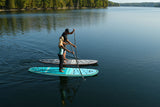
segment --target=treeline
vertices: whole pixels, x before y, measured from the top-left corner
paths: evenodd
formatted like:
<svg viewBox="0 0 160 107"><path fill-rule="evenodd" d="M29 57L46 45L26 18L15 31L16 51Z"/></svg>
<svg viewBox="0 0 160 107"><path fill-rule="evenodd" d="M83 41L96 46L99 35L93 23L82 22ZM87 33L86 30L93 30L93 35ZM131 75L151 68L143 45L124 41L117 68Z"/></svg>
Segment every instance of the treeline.
<svg viewBox="0 0 160 107"><path fill-rule="evenodd" d="M108 6L120 6L120 4L119 3L111 2L113 1L108 1Z"/></svg>
<svg viewBox="0 0 160 107"><path fill-rule="evenodd" d="M0 9L30 9L47 8L51 8L55 9L60 8L74 8L89 7L93 8L100 7L107 7L108 5L108 0L0 0Z"/></svg>
<svg viewBox="0 0 160 107"><path fill-rule="evenodd" d="M141 7L160 7L160 3L156 2L145 2L141 3L120 3L120 6L128 6Z"/></svg>
<svg viewBox="0 0 160 107"><path fill-rule="evenodd" d="M158 3L153 6L155 7L160 7L160 3Z"/></svg>

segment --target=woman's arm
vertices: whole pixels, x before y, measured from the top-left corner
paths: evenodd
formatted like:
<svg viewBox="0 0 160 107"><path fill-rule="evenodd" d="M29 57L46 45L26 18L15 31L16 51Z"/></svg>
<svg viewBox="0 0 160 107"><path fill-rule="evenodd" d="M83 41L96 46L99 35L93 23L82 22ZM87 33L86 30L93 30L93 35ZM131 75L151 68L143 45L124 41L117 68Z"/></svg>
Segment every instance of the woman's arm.
<svg viewBox="0 0 160 107"><path fill-rule="evenodd" d="M73 54L75 53L69 50L65 47L62 45L63 46L59 46L61 47L67 51L68 52Z"/></svg>

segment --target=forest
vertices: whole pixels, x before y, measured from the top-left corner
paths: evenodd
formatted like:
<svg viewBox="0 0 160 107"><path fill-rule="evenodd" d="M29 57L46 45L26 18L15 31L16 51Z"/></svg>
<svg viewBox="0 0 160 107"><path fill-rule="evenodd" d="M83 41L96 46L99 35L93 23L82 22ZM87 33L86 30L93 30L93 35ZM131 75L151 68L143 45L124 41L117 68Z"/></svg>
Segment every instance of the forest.
<svg viewBox="0 0 160 107"><path fill-rule="evenodd" d="M95 8L104 7L104 8L108 6L108 0L0 0L0 9L37 9L41 8L46 9L50 8L54 9L63 8L83 8L81 7ZM112 5L114 5L113 3Z"/></svg>
<svg viewBox="0 0 160 107"><path fill-rule="evenodd" d="M120 3L120 6L128 6L141 7L160 7L160 2L144 2L142 3Z"/></svg>

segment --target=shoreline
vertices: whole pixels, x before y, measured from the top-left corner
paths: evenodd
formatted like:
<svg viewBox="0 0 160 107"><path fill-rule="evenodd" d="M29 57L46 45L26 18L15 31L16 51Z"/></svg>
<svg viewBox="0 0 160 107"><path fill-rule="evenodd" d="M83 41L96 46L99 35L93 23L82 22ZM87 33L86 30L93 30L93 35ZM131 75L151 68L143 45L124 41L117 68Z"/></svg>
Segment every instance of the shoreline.
<svg viewBox="0 0 160 107"><path fill-rule="evenodd" d="M22 11L35 10L61 10L74 9L93 9L104 8L108 8L106 7L93 7L95 8L89 7L65 7L61 8L38 8L24 9L0 9L0 12L7 12L18 11Z"/></svg>

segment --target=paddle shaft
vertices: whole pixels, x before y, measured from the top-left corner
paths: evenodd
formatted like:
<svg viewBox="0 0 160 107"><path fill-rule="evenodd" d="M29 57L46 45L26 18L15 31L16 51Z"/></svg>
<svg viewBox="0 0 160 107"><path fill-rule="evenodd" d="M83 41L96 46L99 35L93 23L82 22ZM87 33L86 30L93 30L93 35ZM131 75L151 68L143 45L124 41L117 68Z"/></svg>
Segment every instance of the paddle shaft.
<svg viewBox="0 0 160 107"><path fill-rule="evenodd" d="M79 69L81 75L84 80L86 80L83 75L81 71L78 63L77 52L77 48L75 48L75 54L72 55L76 58L75 59L77 64L77 66ZM74 32L74 43L76 46L76 41L75 34ZM73 49L71 45L70 46L73 53Z"/></svg>

